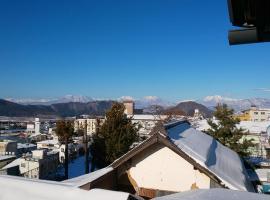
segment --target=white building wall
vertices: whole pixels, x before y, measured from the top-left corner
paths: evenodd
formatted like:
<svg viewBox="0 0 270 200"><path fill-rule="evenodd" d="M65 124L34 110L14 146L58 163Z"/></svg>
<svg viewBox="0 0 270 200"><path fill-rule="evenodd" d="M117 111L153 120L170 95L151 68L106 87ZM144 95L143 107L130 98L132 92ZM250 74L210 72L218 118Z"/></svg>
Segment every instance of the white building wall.
<svg viewBox="0 0 270 200"><path fill-rule="evenodd" d="M204 174L194 169L193 165L188 162L177 154L168 148L163 146L157 149L157 151L152 149L148 156L147 153L141 154L133 158L132 165L129 172L131 176L139 187L142 188L161 190L177 192L188 191L195 188L206 189L210 189L210 178Z"/></svg>
<svg viewBox="0 0 270 200"><path fill-rule="evenodd" d="M35 118L35 133L38 134L40 133L40 123L39 118Z"/></svg>

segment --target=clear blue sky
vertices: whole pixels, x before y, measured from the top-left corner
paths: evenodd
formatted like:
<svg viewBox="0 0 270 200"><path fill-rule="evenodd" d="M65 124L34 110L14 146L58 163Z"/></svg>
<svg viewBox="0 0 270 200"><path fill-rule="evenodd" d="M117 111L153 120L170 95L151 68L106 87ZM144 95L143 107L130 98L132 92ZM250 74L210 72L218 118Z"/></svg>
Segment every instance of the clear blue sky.
<svg viewBox="0 0 270 200"><path fill-rule="evenodd" d="M85 95L97 98L115 98L128 95L138 98L148 95L155 95L169 100L190 99L197 99L209 95L218 94L237 98L258 97L270 97L270 93L255 89L270 87L270 69L269 62L270 44L260 44L229 47L227 40L227 30L232 28L228 18L226 0L80 0L0 0L0 97L28 98L57 97L69 94L76 94Z"/></svg>

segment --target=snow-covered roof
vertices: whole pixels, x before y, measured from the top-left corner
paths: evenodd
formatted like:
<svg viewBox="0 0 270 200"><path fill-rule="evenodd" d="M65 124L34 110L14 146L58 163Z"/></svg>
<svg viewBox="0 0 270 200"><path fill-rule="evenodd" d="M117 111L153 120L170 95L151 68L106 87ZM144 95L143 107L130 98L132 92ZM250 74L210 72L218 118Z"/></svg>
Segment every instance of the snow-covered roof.
<svg viewBox="0 0 270 200"><path fill-rule="evenodd" d="M258 176L259 181L266 182L268 181L268 174L270 174L270 169L264 168L260 169L258 169L255 171L257 176Z"/></svg>
<svg viewBox="0 0 270 200"><path fill-rule="evenodd" d="M166 119L168 116L166 115L159 115L143 114L141 114L136 115L129 115L127 116L133 120L146 120L157 121Z"/></svg>
<svg viewBox="0 0 270 200"><path fill-rule="evenodd" d="M38 144L42 144L51 145L55 145L59 144L58 140L52 139L54 140L46 140L38 142L36 143Z"/></svg>
<svg viewBox="0 0 270 200"><path fill-rule="evenodd" d="M18 177L4 176L0 176L0 186L1 190L0 195L0 199L7 200L16 200L20 199L35 200L57 200L61 199L70 200L89 200L87 199L96 200L125 200L129 199L129 193L111 191L98 189L94 189L90 191L83 190L60 182L49 181L28 179Z"/></svg>
<svg viewBox="0 0 270 200"><path fill-rule="evenodd" d="M107 167L102 169L101 169L91 173L74 178L63 181L63 183L66 183L70 185L78 187L86 184L95 180L112 171L113 171L113 168L111 167Z"/></svg>
<svg viewBox="0 0 270 200"><path fill-rule="evenodd" d="M260 134L262 132L266 132L268 127L270 126L270 121L257 122L253 121L241 121L240 124L237 125L237 128L241 128L245 130L246 131L248 131L253 134ZM204 119L196 122L196 129L201 130L201 131L208 130L210 127L207 121L207 120ZM213 121L216 122L218 121Z"/></svg>
<svg viewBox="0 0 270 200"><path fill-rule="evenodd" d="M16 158L16 156L14 155L0 155L0 161L8 160L9 159Z"/></svg>
<svg viewBox="0 0 270 200"><path fill-rule="evenodd" d="M254 193L238 191L231 190L225 189L211 189L209 190L192 190L187 192L179 193L174 194L157 198L153 199L156 200L269 200L269 195L258 194Z"/></svg>
<svg viewBox="0 0 270 200"><path fill-rule="evenodd" d="M36 145L35 144L27 143L18 143L17 145L17 149L26 148L36 147Z"/></svg>
<svg viewBox="0 0 270 200"><path fill-rule="evenodd" d="M259 134L263 132L266 132L268 127L270 126L270 121L257 122L251 121L241 121L239 125L236 127L240 128L240 127L251 133L255 134Z"/></svg>
<svg viewBox="0 0 270 200"><path fill-rule="evenodd" d="M21 158L17 158L19 159L16 159L7 165L2 168L2 170L3 170L17 166L19 166L21 162Z"/></svg>
<svg viewBox="0 0 270 200"><path fill-rule="evenodd" d="M174 126L172 124L165 126L168 136L175 145L189 156L194 160L200 165L207 169L215 175L228 187L235 190L252 191L254 190L250 182L247 178L248 176L245 168L240 158L237 153L219 143L219 142L212 137L206 134L191 127L188 122L176 122Z"/></svg>

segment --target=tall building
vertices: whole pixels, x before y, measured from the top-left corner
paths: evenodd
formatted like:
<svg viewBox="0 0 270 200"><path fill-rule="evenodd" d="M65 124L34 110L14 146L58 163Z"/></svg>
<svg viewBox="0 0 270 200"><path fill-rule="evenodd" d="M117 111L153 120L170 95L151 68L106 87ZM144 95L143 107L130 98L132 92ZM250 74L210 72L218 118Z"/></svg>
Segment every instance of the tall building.
<svg viewBox="0 0 270 200"><path fill-rule="evenodd" d="M35 133L38 134L40 133L40 122L39 118L35 118Z"/></svg>

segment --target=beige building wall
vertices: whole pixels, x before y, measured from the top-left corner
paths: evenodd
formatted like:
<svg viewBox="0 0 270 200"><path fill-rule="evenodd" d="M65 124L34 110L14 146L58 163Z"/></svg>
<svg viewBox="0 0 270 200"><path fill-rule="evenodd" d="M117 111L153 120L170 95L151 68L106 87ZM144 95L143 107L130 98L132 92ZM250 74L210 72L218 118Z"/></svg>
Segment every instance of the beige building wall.
<svg viewBox="0 0 270 200"><path fill-rule="evenodd" d="M87 124L87 135L91 135L90 136L96 132L97 126L97 120L96 118L93 118L89 119L76 119L74 122L74 130L75 132L80 129L85 129L85 125ZM101 126L104 123L105 119L100 119Z"/></svg>
<svg viewBox="0 0 270 200"><path fill-rule="evenodd" d="M198 188L201 189L210 189L210 178L204 174L193 168L195 167L170 149L162 145L157 145L149 148L147 153L140 154L132 159L132 166L129 171L130 175L137 185L138 187L143 188L176 192L189 191L189 190Z"/></svg>
<svg viewBox="0 0 270 200"><path fill-rule="evenodd" d="M133 115L134 113L134 102L132 101L124 101L123 103L125 107L125 114L128 115Z"/></svg>
<svg viewBox="0 0 270 200"><path fill-rule="evenodd" d="M266 109L255 109L257 110L252 109L248 112L250 112L251 121L266 121L270 120L270 110Z"/></svg>

